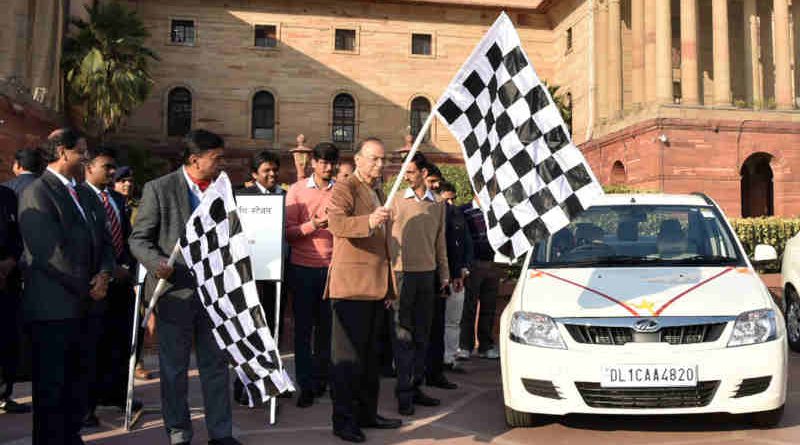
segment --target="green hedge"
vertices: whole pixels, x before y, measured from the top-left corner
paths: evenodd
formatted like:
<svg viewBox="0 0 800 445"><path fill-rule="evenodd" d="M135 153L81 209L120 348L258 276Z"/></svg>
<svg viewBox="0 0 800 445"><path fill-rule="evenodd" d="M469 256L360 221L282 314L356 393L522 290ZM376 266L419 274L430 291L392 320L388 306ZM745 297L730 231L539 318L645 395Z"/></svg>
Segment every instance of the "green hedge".
<svg viewBox="0 0 800 445"><path fill-rule="evenodd" d="M755 218L745 218L731 219L731 224L734 230L741 241L748 255L752 257L756 245L761 244L765 244L772 245L776 249L779 259L781 259L787 240L799 232L800 232L800 218L757 217ZM774 270L775 266L780 267L780 261L778 264L767 268Z"/></svg>

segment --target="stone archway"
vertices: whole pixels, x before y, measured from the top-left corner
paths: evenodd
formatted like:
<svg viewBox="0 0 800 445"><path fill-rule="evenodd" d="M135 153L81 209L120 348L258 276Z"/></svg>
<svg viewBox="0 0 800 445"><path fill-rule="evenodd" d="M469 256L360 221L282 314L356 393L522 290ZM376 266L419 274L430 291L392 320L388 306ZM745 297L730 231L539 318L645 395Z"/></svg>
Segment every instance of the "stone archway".
<svg viewBox="0 0 800 445"><path fill-rule="evenodd" d="M773 172L770 164L773 158L772 155L765 153L755 153L747 158L743 164L740 171L741 177L741 212L743 217L769 216L774 215L774 197Z"/></svg>
<svg viewBox="0 0 800 445"><path fill-rule="evenodd" d="M611 170L610 181L611 185L621 185L627 183L627 173L624 164L619 160L614 162Z"/></svg>

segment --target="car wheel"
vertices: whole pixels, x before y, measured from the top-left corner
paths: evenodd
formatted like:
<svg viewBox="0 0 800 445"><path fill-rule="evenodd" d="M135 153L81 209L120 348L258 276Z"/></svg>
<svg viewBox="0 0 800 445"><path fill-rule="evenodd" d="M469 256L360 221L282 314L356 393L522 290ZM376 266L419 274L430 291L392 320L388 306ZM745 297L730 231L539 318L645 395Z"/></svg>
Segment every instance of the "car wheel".
<svg viewBox="0 0 800 445"><path fill-rule="evenodd" d="M517 411L507 406L505 408L505 414L506 424L510 427L514 428L521 427L530 427L535 425L535 415L531 413Z"/></svg>
<svg viewBox="0 0 800 445"><path fill-rule="evenodd" d="M789 346L794 352L800 352L800 298L792 288L788 288L785 295L787 307L785 316L786 320L787 338Z"/></svg>
<svg viewBox="0 0 800 445"><path fill-rule="evenodd" d="M753 413L749 415L749 423L754 427L767 429L769 428L773 428L779 424L784 414L784 406L780 406L779 408L772 410Z"/></svg>

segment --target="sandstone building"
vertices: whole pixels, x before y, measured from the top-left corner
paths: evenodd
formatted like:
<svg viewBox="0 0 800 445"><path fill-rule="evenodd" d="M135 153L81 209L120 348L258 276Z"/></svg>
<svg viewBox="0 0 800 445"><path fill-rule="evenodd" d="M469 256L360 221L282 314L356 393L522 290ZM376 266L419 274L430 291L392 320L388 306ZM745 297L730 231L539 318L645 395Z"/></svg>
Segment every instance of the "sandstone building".
<svg viewBox="0 0 800 445"><path fill-rule="evenodd" d="M355 141L370 134L383 138L392 148L401 146L405 134L417 131L444 88L501 10L507 10L540 77L558 87L563 100L572 106L572 133L602 181L667 192L706 191L731 215L800 215L800 114L797 109L800 75L795 68L800 55L800 0L274 0L130 0L126 2L140 14L152 35L148 43L162 59L152 67L156 82L151 97L129 120L117 139L149 147L168 155L187 128L203 127L222 133L232 150L231 168L244 169L246 155L263 147L281 152L289 165L297 134L304 133L309 145L328 139L351 151ZM456 142L442 125L435 121L422 150L441 161L458 162L461 156ZM0 63L0 78L8 72L7 63ZM63 2L74 13L77 1ZM0 0L26 4L29 0Z"/></svg>

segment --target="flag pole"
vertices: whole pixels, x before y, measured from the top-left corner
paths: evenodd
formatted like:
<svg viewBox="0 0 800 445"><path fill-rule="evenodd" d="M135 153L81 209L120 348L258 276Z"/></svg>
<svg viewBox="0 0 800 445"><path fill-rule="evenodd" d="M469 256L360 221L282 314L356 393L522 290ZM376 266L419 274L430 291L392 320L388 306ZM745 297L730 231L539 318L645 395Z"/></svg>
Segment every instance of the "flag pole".
<svg viewBox="0 0 800 445"><path fill-rule="evenodd" d="M518 280L523 280L521 281L520 294L519 292L521 308L522 310L522 303L524 300L524 294L526 285L528 281L528 270L530 263L534 250L534 246L530 246L532 247L529 249L523 262L522 269Z"/></svg>
<svg viewBox="0 0 800 445"><path fill-rule="evenodd" d="M401 168L398 174L385 203L384 207L389 208L398 189L404 177L404 175L413 157L416 153L421 142L428 130L431 124L436 111L432 110L418 133L410 151L406 156Z"/></svg>
<svg viewBox="0 0 800 445"><path fill-rule="evenodd" d="M143 288L143 283L139 278L140 275L139 270L143 266L139 265L133 275L135 283L135 298L133 320L133 328L130 352L125 410L123 427L126 431L130 431L132 426L132 406L134 387L134 376L137 357L137 349L139 338L139 317Z"/></svg>
<svg viewBox="0 0 800 445"><path fill-rule="evenodd" d="M163 278L158 281L142 321L142 327L146 327L148 321L152 312L153 311L158 300L164 292L166 288L167 281ZM173 249L166 265L172 268L180 251L180 241L178 241Z"/></svg>

